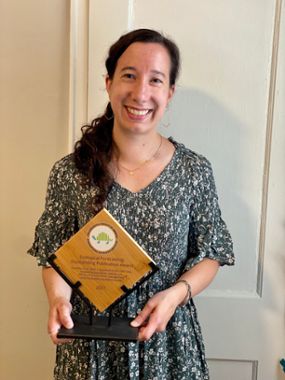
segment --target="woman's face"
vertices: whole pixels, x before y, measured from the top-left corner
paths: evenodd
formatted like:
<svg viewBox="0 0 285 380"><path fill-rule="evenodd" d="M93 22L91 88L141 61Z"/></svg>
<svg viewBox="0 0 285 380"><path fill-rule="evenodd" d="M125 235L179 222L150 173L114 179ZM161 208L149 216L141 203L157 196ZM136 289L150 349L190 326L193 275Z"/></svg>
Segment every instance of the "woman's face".
<svg viewBox="0 0 285 380"><path fill-rule="evenodd" d="M169 77L171 64L169 55L166 49L161 45L157 43L145 43L137 42L130 45L121 56L118 61L114 75L112 79L106 77L106 87L109 97L114 115L114 128L129 133L144 134L154 130L162 117L166 107L174 92L174 86L170 86Z"/></svg>

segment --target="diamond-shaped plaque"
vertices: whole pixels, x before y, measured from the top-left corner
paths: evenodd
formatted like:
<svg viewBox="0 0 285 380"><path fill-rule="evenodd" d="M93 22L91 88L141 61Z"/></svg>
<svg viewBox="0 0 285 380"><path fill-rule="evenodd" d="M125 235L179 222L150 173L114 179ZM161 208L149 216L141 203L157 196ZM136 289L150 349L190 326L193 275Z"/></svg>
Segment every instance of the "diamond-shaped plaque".
<svg viewBox="0 0 285 380"><path fill-rule="evenodd" d="M131 292L144 281L155 272L158 268L150 257L115 219L106 209L103 209L83 227L49 258L49 262L57 271L77 292L94 305L97 310L102 312L122 299Z"/></svg>

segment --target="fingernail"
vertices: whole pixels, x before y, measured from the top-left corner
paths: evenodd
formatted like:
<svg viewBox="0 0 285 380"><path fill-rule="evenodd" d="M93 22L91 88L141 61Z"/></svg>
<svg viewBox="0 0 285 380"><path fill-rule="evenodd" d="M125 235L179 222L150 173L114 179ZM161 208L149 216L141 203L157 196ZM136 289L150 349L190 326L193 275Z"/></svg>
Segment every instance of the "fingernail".
<svg viewBox="0 0 285 380"><path fill-rule="evenodd" d="M130 323L132 327L138 327L139 325L139 323L135 320L134 320Z"/></svg>

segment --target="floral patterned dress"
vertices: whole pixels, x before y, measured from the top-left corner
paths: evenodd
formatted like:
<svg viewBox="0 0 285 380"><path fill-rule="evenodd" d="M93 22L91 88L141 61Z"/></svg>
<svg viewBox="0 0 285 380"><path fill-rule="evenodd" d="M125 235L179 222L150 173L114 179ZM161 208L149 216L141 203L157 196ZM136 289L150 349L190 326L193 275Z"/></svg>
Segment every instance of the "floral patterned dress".
<svg viewBox="0 0 285 380"><path fill-rule="evenodd" d="M232 265L234 261L231 238L221 217L210 163L204 158L171 139L176 149L171 161L156 179L143 190L133 193L114 182L106 202L106 207L111 213L146 251L159 266L159 270L139 288L118 304L113 311L115 315L134 317L144 306L148 299L156 293L169 287L186 271L205 258L216 260L222 265ZM92 341L76 340L72 343L57 346L56 363L54 374L55 380L209 380L209 375L205 357L203 341L194 303L191 299L186 305L178 308L168 324L166 331L154 334L152 338L145 342L132 343L97 340ZM47 258L94 216L89 205L97 188L84 186L80 180L81 175L75 167L72 153L55 164L50 175L45 210L37 225L34 244L28 253L37 257L39 265L47 265ZM73 313L87 313L85 304L76 296L72 296Z"/></svg>

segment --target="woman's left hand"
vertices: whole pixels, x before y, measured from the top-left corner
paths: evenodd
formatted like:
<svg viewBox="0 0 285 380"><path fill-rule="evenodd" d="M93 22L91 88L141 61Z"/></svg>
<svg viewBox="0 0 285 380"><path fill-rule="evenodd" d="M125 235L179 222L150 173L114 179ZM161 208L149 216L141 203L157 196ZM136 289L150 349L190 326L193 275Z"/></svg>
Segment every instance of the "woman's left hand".
<svg viewBox="0 0 285 380"><path fill-rule="evenodd" d="M184 300L186 295L185 286L179 286L182 284L177 284L169 288L156 294L151 298L149 300L143 309L138 315L131 323L131 326L135 327L139 327L139 332L138 341L144 341L150 339L154 333L164 331L170 319L173 315L176 309Z"/></svg>

